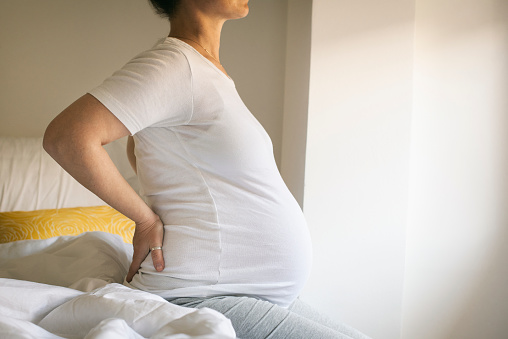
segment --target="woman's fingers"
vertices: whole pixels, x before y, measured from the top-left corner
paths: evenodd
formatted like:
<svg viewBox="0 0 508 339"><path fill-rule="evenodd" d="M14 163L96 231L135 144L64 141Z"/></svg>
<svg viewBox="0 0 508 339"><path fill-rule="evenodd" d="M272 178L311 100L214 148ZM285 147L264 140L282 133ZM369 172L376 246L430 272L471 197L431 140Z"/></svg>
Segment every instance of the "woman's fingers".
<svg viewBox="0 0 508 339"><path fill-rule="evenodd" d="M139 269L142 263L148 254L148 251L144 252L146 253L141 252L135 248L134 251L133 258L126 278L127 282L130 282Z"/></svg>
<svg viewBox="0 0 508 339"><path fill-rule="evenodd" d="M151 248L155 248L151 252L153 262L155 269L159 272L163 270L165 266L163 254L164 248L162 247L164 234L164 226L160 220L155 224L151 232L153 237L152 239L152 243L150 244Z"/></svg>
<svg viewBox="0 0 508 339"><path fill-rule="evenodd" d="M148 225L137 224L133 240L134 251L132 261L126 278L127 282L130 282L141 266L147 255L151 252L153 263L156 270L160 272L164 269L164 264L163 251L162 247L164 234L164 226L157 216L157 220Z"/></svg>
<svg viewBox="0 0 508 339"><path fill-rule="evenodd" d="M154 264L155 269L159 272L163 270L164 268L163 248L161 246L157 246L157 249L155 249L151 250L152 259ZM158 248L161 247L160 249Z"/></svg>

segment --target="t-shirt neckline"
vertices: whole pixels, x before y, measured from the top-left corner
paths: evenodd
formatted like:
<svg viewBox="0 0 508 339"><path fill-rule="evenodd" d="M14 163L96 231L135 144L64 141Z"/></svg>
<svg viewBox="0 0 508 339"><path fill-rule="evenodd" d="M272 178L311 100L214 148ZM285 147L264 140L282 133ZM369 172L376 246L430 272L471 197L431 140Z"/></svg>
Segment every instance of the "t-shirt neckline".
<svg viewBox="0 0 508 339"><path fill-rule="evenodd" d="M186 47L190 49L196 53L206 62L212 67L226 79L234 84L234 80L225 73L222 71L214 64L209 60L193 47L187 43L177 38L173 37L166 37L166 42L169 38L172 41L178 41L176 42L182 44Z"/></svg>

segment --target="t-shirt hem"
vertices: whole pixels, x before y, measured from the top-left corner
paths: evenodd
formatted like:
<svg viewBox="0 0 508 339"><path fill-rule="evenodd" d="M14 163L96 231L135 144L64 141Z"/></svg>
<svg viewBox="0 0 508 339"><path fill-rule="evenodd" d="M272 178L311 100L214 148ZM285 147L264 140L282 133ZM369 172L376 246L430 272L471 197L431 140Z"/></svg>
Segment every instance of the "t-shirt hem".
<svg viewBox="0 0 508 339"><path fill-rule="evenodd" d="M120 102L119 102L112 96L107 92L103 90L99 87L97 87L88 92L88 93L94 97L104 105L129 131L130 135L133 135L139 131L134 122L130 119L128 114L125 114L125 110Z"/></svg>
<svg viewBox="0 0 508 339"><path fill-rule="evenodd" d="M298 294L292 294L288 293L284 295L278 293L273 290L292 288L291 284L283 286L285 284L277 284L280 286L275 286L272 284L261 285L253 284L216 284L200 286L194 286L171 289L152 289L141 286L134 280L130 283L124 281L124 285L133 289L145 291L159 296L167 300L181 298L206 298L220 296L245 296L268 301L281 307L286 308L298 297Z"/></svg>

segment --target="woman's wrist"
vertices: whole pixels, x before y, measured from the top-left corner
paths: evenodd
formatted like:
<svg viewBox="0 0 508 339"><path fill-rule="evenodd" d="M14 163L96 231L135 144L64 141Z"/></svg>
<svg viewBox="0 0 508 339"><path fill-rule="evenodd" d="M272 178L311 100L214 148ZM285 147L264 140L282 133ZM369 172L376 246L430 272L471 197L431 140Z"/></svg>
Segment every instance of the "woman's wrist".
<svg viewBox="0 0 508 339"><path fill-rule="evenodd" d="M155 224L160 221L160 217L151 210L150 211L151 213L145 218L144 218L140 221L135 221L136 227L137 229L141 230L146 228L150 228Z"/></svg>

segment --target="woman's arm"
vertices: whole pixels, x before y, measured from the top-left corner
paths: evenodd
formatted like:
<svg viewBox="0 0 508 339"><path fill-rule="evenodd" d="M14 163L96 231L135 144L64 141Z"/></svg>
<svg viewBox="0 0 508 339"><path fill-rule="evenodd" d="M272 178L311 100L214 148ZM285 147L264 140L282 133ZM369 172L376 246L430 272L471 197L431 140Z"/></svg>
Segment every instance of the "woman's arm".
<svg viewBox="0 0 508 339"><path fill-rule="evenodd" d="M43 147L65 170L79 182L111 206L135 222L136 226L133 242L134 250L133 259L127 277L127 282L131 280L150 251L151 247L162 246L163 234L163 225L159 218L144 202L121 175L102 146L117 139L129 135L127 128L101 103L90 94L86 94L72 104L56 117L49 125L46 130L43 141ZM152 257L156 271L161 271L164 267L162 251L152 251Z"/></svg>

